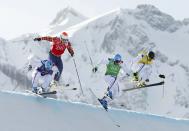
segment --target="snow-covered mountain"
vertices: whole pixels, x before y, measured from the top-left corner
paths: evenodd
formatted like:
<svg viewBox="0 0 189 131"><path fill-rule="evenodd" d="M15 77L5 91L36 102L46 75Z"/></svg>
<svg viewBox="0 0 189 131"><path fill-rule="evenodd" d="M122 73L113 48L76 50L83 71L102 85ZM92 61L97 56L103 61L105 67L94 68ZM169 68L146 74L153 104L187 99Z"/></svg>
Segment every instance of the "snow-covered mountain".
<svg viewBox="0 0 189 131"><path fill-rule="evenodd" d="M63 83L69 83L70 87L60 87L58 90L62 93L58 94L60 99L66 99L91 103L93 102L87 89L91 87L100 98L106 89L107 85L104 83L103 76L105 67L99 67L99 72L94 75L91 71L92 67L98 63L103 58L113 57L114 54L119 53L123 56L123 60L129 65L129 60L135 57L138 53L140 51L145 48L154 50L156 54L156 63L153 69L154 72L151 75L150 82L161 81L156 75L161 73L166 75L165 86L138 90L126 93L122 93L121 97L113 101L110 106L138 111L149 112L156 114L163 115L186 118L189 118L189 70L189 61L186 56L188 55L189 29L188 20L178 21L169 15L162 12L152 5L139 5L135 10L127 9L117 9L84 21L66 29L70 35L72 44L75 51L75 59L78 71L80 76L82 87L84 91L84 97L82 97L79 91L80 87L75 70L75 67L72 59L66 51L62 57L64 64L64 69L62 77ZM20 37L11 41L6 41L0 45L2 50L1 54L4 54L1 59L8 65L13 65L18 70L24 70L24 68L27 63L28 56L34 54L41 59L47 57L49 48L49 43L44 41L42 42L33 42L32 40L36 35L31 34ZM120 88L130 88L129 83L127 78L123 79L119 78ZM55 34L58 33L59 25L61 23L57 18L57 22L52 22L55 28L53 30ZM69 91L73 87L77 87L78 91ZM91 65L89 54L92 59L94 65ZM18 59L14 59L16 55ZM54 36L53 32L50 33ZM88 54L87 47L89 51Z"/></svg>
<svg viewBox="0 0 189 131"><path fill-rule="evenodd" d="M45 32L45 34L47 33L51 35L54 34L58 33L64 30L69 27L79 23L87 19L88 18L84 16L74 9L68 6L69 7L64 8L63 10L59 11L54 19L50 24L50 26L47 32Z"/></svg>

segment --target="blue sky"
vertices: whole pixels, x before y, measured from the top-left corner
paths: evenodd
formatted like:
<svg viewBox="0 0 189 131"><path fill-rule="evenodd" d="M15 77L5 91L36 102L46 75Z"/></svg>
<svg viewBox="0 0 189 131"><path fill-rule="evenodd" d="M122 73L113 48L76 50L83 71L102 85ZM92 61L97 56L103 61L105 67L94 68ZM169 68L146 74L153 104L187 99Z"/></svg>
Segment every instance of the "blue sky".
<svg viewBox="0 0 189 131"><path fill-rule="evenodd" d="M49 23L53 20L56 15L56 13L67 6L70 6L74 8L84 15L91 17L114 9L119 7L124 8L134 9L139 4L153 4L162 11L167 13L171 15L176 19L181 20L184 18L189 18L189 7L188 9L189 1L187 0L5 0L0 0L0 15L1 19L0 24L0 37L7 39L13 38L25 33L33 32L37 32L47 27Z"/></svg>

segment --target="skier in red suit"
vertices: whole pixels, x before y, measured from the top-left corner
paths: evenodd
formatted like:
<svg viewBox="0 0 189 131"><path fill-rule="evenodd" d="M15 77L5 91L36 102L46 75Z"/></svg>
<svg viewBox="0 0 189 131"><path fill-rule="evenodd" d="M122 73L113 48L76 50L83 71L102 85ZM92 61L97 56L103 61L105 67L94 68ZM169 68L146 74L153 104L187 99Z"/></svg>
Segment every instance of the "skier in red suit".
<svg viewBox="0 0 189 131"><path fill-rule="evenodd" d="M56 66L57 66L59 72L56 73L54 79L55 81L59 81L60 78L63 70L63 63L61 57L61 56L64 52L66 48L72 57L74 56L74 52L70 42L69 43L68 34L66 32L62 32L60 36L61 37L52 37L48 36L44 37L38 37L34 39L34 41L38 41L45 40L51 42L52 42L51 48L49 52L49 60Z"/></svg>

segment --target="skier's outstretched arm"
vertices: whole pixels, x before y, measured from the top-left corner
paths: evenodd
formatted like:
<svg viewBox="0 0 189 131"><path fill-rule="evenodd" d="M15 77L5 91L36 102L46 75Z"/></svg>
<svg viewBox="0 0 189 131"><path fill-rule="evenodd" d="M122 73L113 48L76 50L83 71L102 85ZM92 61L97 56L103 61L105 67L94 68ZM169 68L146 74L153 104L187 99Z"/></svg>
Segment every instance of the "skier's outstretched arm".
<svg viewBox="0 0 189 131"><path fill-rule="evenodd" d="M156 78L160 78L165 79L165 75L161 73L159 73L159 71L157 67L158 67L157 62L153 61L154 62L150 65L148 65L149 67L145 70L144 75L145 73L144 78L144 80L147 82L151 81L152 77Z"/></svg>
<svg viewBox="0 0 189 131"><path fill-rule="evenodd" d="M68 51L73 58L74 55L74 51L72 47L70 42L69 42L67 47Z"/></svg>
<svg viewBox="0 0 189 131"><path fill-rule="evenodd" d="M124 72L124 73L126 76L130 76L132 72L130 69L129 71L129 69L125 63L123 63L122 62L121 67Z"/></svg>
<svg viewBox="0 0 189 131"><path fill-rule="evenodd" d="M34 41L38 41L45 40L51 42L53 42L56 38L57 37L46 36L44 37L40 37L34 38Z"/></svg>
<svg viewBox="0 0 189 131"><path fill-rule="evenodd" d="M94 72L95 72L99 69L97 68L100 67L102 65L107 65L109 62L110 61L106 59L102 59L92 70Z"/></svg>
<svg viewBox="0 0 189 131"><path fill-rule="evenodd" d="M109 61L108 59L102 59L97 65L98 67L102 65L106 65L110 62Z"/></svg>
<svg viewBox="0 0 189 131"><path fill-rule="evenodd" d="M165 77L164 73L159 71L158 68L159 67L158 62L154 62L154 65L152 66L154 66L156 70L154 71L155 75L159 77L160 78L165 79Z"/></svg>

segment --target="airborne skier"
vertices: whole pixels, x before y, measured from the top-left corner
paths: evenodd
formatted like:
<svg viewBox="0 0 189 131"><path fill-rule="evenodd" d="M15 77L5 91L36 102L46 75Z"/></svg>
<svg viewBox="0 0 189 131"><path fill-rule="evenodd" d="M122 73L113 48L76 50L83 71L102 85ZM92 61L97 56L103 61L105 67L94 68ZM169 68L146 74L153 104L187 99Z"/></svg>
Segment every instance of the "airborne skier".
<svg viewBox="0 0 189 131"><path fill-rule="evenodd" d="M42 62L41 60L41 65L35 69L32 75L32 91L37 94L39 94L43 92L48 92L50 87L50 83L52 80L53 69L52 71L53 63L51 61L47 60L43 60ZM39 85L40 81L42 82L40 87L40 85Z"/></svg>
<svg viewBox="0 0 189 131"><path fill-rule="evenodd" d="M145 52L140 53L136 58L132 60L131 65L132 66L130 66L133 73L133 81L136 82L138 87L143 86L145 86L147 81L148 83L149 81L149 77L152 72L152 65L155 59L155 53L152 51L147 52L143 51ZM159 75L159 77L164 78L166 77L163 75Z"/></svg>
<svg viewBox="0 0 189 131"><path fill-rule="evenodd" d="M45 40L51 42L52 42L51 48L49 54L49 60L53 62L54 65L55 63L56 67L57 65L58 71L55 75L54 79L56 82L56 84L59 80L61 76L63 69L63 63L61 57L62 54L64 53L65 49L68 49L69 52L72 57L74 56L74 52L70 42L69 43L68 34L66 32L62 32L64 33L61 33L60 37L49 37L51 36L41 37L35 38L34 41L38 41Z"/></svg>
<svg viewBox="0 0 189 131"><path fill-rule="evenodd" d="M98 64L99 65L95 67L94 67L92 71L95 72L98 70L98 67L99 66L102 64L106 65L106 68L105 77L104 77L106 82L108 85L107 91L101 100L100 98L99 100L103 107L107 110L108 108L108 102L109 100L113 100L114 98L119 96L120 94L119 83L118 85L117 78L120 71L120 69L124 69L122 70L126 73L124 74L128 74L128 70L125 64L123 63L122 58L120 54L117 54L113 57L115 58L108 58L107 60L103 60Z"/></svg>

